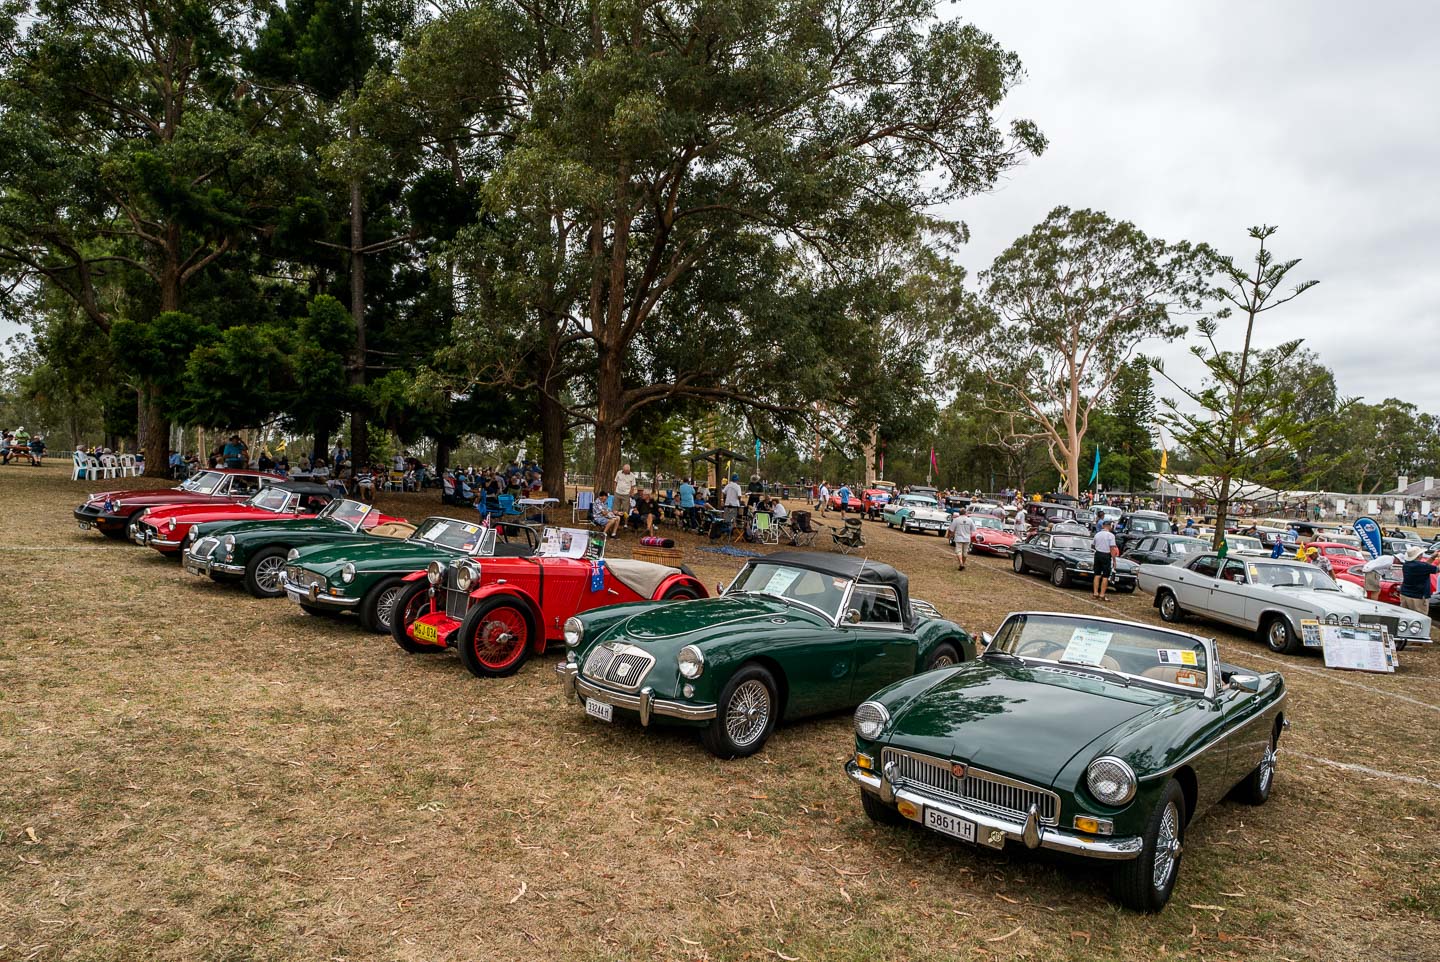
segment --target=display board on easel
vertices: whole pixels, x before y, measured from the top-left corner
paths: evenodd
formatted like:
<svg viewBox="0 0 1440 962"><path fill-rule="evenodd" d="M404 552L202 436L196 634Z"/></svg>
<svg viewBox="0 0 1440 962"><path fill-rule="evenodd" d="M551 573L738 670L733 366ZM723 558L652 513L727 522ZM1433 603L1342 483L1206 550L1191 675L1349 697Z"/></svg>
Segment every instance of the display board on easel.
<svg viewBox="0 0 1440 962"><path fill-rule="evenodd" d="M1302 641L1305 647L1322 647L1325 665L1329 668L1377 673L1394 673L1398 666L1398 660L1393 639L1384 627L1371 625L1349 626L1330 625L1311 620L1301 622Z"/></svg>

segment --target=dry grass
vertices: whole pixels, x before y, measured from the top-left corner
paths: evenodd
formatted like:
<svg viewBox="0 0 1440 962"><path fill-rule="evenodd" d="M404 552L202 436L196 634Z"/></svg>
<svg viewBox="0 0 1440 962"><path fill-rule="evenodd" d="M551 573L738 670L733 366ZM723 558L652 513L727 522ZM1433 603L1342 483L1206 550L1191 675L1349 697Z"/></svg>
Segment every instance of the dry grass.
<svg viewBox="0 0 1440 962"><path fill-rule="evenodd" d="M0 959L365 959L787 959L1434 958L1440 902L1435 835L1440 829L1440 650L1406 653L1397 677L1328 673L1314 656L1277 659L1252 639L1221 634L1230 660L1260 668L1286 667L1294 723L1273 801L1258 811L1226 803L1193 827L1175 900L1159 918L1126 914L1105 898L1105 877L1089 866L1021 853L986 854L917 830L876 828L864 817L840 767L851 745L847 716L783 727L760 757L730 764L712 761L688 734L590 723L562 699L547 657L508 680L476 682L450 656L411 656L348 621L304 617L294 606L192 579L152 552L77 532L68 514L85 489L57 466L0 468L0 606L7 622L0 648ZM941 541L866 526L873 554L910 572L914 592L977 632L1019 608L1090 610L1086 592L1060 592L988 558L957 575ZM685 546L688 562L711 584L732 574L738 563ZM431 497L384 497L384 508L417 519L435 509ZM1357 763L1419 781L1367 776L1326 765L1323 759ZM1110 606L1126 616L1154 620L1146 600L1130 596Z"/></svg>

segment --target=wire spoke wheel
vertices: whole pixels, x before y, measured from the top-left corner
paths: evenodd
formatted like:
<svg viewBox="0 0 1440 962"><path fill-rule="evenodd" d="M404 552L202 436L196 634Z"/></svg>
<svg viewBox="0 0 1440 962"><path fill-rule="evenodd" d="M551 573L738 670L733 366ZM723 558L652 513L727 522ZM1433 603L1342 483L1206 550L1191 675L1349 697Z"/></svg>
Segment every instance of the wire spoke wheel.
<svg viewBox="0 0 1440 962"><path fill-rule="evenodd" d="M1267 792L1274 775L1277 762L1277 751L1273 743L1267 749L1261 762L1258 781L1261 792Z"/></svg>
<svg viewBox="0 0 1440 962"><path fill-rule="evenodd" d="M756 679L750 679L736 688L726 708L726 729L732 741L739 747L748 747L766 731L770 713L771 699L769 691L763 683Z"/></svg>
<svg viewBox="0 0 1440 962"><path fill-rule="evenodd" d="M280 575L285 563L284 556L275 556L262 559L256 566L254 580L265 592L278 592L280 588Z"/></svg>
<svg viewBox="0 0 1440 962"><path fill-rule="evenodd" d="M522 613L513 607L500 606L488 613L480 623L472 640L472 649L479 664L488 670L497 671L507 668L523 655L528 641L528 627Z"/></svg>
<svg viewBox="0 0 1440 962"><path fill-rule="evenodd" d="M375 608L376 624L382 631L388 631L396 612L397 605L406 588L405 584L399 584L383 591L376 600Z"/></svg>
<svg viewBox="0 0 1440 962"><path fill-rule="evenodd" d="M1153 865L1153 885L1157 892L1164 891L1169 883L1174 872L1181 851L1179 811L1173 803L1168 803L1165 809L1160 823Z"/></svg>

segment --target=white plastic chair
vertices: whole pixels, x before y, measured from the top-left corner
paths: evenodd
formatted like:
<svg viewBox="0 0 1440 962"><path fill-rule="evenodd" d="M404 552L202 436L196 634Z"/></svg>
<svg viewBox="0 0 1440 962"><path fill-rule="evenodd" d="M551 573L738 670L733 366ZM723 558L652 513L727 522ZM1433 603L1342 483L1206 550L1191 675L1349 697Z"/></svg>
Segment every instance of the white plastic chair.
<svg viewBox="0 0 1440 962"><path fill-rule="evenodd" d="M77 451L72 451L72 481L79 480L84 476L86 469L86 457L83 452Z"/></svg>
<svg viewBox="0 0 1440 962"><path fill-rule="evenodd" d="M91 469L97 472L94 476L112 479L118 477L121 470L120 464L117 458L112 454L101 455L98 467Z"/></svg>
<svg viewBox="0 0 1440 962"><path fill-rule="evenodd" d="M136 461L136 456L132 454L119 455L119 475L123 477L134 477L140 474Z"/></svg>

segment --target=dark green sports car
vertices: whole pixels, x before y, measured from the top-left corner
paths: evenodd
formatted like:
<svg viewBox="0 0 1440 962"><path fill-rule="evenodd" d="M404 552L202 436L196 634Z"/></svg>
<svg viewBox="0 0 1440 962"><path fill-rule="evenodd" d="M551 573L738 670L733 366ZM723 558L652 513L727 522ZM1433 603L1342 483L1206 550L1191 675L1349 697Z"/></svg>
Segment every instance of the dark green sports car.
<svg viewBox="0 0 1440 962"><path fill-rule="evenodd" d="M1254 805L1267 801L1272 787L1278 741L1285 723L1285 683L1278 673L1255 674L1220 662L1213 639L1124 621L1056 613L1010 614L983 656L975 662L910 678L873 695L855 713L856 753L845 769L860 788L864 811L878 823L912 820L948 837L996 849L1011 841L1114 862L1116 895L1123 904L1142 911L1157 911L1167 903L1179 870L1187 824L1228 793Z"/></svg>
<svg viewBox="0 0 1440 962"><path fill-rule="evenodd" d="M974 659L976 650L969 635L925 603L909 599L907 578L890 566L855 558L783 551L750 561L719 597L674 603L646 602L611 606L570 618L564 629L568 657L556 668L590 717L611 722L617 709L648 725L655 720L700 727L705 748L722 758L750 755L761 748L779 721L851 708L884 686L918 671Z"/></svg>
<svg viewBox="0 0 1440 962"><path fill-rule="evenodd" d="M350 608L358 612L363 628L388 635L395 604L408 586L403 577L425 569L433 560L447 566L463 558L526 557L534 554L539 538L533 526L500 522L489 527L477 522L435 516L423 520L405 541L379 538L291 550L281 574L281 586L287 596L310 614L336 613Z"/></svg>
<svg viewBox="0 0 1440 962"><path fill-rule="evenodd" d="M191 526L182 558L183 568L193 574L207 575L214 581L241 581L255 597L280 597L284 592L280 578L288 553L293 549L329 544L363 543L382 538L392 542L407 539L416 528L402 518L383 515L370 505L349 499L336 499L313 519L280 522L263 520L196 524Z"/></svg>

